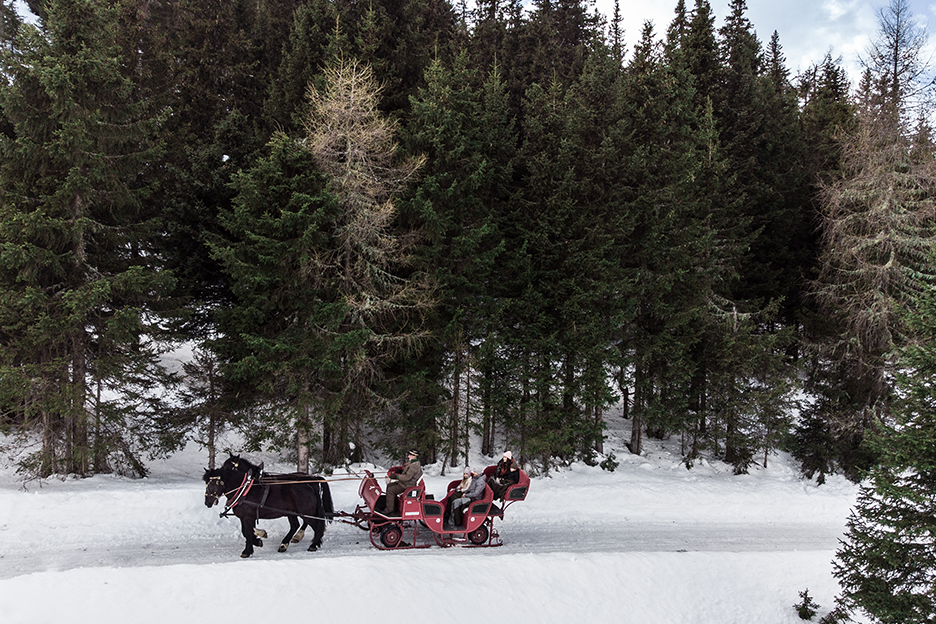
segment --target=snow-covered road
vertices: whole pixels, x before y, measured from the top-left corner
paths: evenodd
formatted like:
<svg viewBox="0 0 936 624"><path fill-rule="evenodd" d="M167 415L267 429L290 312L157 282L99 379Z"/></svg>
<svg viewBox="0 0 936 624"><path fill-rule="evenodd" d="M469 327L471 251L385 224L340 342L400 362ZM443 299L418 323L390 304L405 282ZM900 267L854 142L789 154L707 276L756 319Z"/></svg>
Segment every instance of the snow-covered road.
<svg viewBox="0 0 936 624"><path fill-rule="evenodd" d="M329 526L322 550L309 554L304 543L280 554L274 549L287 527L285 520L262 521L271 536L249 561L238 558L243 545L238 522L204 506L201 457L183 455L156 466L150 479L134 480L105 476L81 480L52 481L24 492L11 475L0 472L0 615L3 624L57 624L65 619L102 624L185 622L228 623L232 613L266 623L298 618L356 622L392 615L409 623L476 622L479 609L517 623L619 622L641 624L794 624L800 621L792 607L806 588L827 613L837 589L830 564L856 492L855 485L837 477L820 487L802 480L784 457L745 476L732 476L726 466L702 463L689 471L662 446L640 456L623 456L615 473L579 464L533 480L528 500L511 506L497 527L505 545L498 548L439 548L393 552L375 550L364 531L338 521ZM331 485L336 509L352 512L358 502L356 481L340 481ZM439 475L440 466L428 466L427 491L440 495L451 478ZM402 586L416 586L417 602L406 601ZM475 608L453 596L478 595ZM268 464L270 470L287 471L291 467Z"/></svg>

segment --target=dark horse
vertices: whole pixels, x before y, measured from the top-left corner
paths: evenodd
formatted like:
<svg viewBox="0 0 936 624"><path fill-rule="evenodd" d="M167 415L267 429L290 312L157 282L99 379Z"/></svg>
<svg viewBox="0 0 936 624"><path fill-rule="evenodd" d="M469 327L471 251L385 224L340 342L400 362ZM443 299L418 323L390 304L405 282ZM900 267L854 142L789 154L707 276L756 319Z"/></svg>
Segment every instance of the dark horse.
<svg viewBox="0 0 936 624"><path fill-rule="evenodd" d="M256 520L287 517L290 527L279 548L279 552L284 552L299 530L300 525L299 518L303 519L302 531L308 526L313 528L314 536L308 550L314 552L321 546L326 520L331 520L334 512L328 483L321 477L299 473L267 475L262 473L262 466L256 466L234 454L218 469L205 471L203 479L206 484L206 506L211 507L217 504L220 497L225 496L228 504L223 515L231 513L241 520L242 533L246 540L246 546L240 557L246 558L253 554L255 546L262 547L261 536L266 537L265 532L256 530Z"/></svg>

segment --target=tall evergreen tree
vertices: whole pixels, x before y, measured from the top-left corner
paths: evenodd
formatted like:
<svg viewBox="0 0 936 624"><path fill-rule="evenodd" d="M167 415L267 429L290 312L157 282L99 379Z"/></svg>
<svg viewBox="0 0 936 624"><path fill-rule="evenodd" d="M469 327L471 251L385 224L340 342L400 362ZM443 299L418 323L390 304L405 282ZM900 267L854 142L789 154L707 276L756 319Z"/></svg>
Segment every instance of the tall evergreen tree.
<svg viewBox="0 0 936 624"><path fill-rule="evenodd" d="M707 368L694 360L710 322L710 309L721 307L717 287L731 272L733 247L725 241L727 214L720 197L725 171L710 106L697 109L693 77L686 57L690 51L680 47L678 29L672 29L665 47L656 42L651 26L646 26L627 70L624 95L629 158L625 184L627 204L636 221L628 250L621 258L631 272L633 285L626 295L637 303L633 320L623 325L622 347L634 363L631 452L641 453L643 429L656 436L695 431L692 418L705 417L706 386L691 375L697 365L707 374Z"/></svg>
<svg viewBox="0 0 936 624"><path fill-rule="evenodd" d="M800 314L807 291L807 280L815 258L813 215L810 210L810 186L806 167L807 149L795 90L790 80L778 33L774 32L767 46L764 70L759 78L764 110L763 139L758 160L761 181L769 195L761 199L763 228L748 260L748 272L757 272L760 279L751 280L753 293L760 291L760 298L781 302L779 322L791 327L798 327L802 321Z"/></svg>
<svg viewBox="0 0 936 624"><path fill-rule="evenodd" d="M874 622L917 624L933 622L936 611L936 596L932 593L936 582L936 420L936 400L932 382L936 374L936 323L936 292L928 286L910 309L908 322L917 339L902 351L896 382L900 397L893 406L894 422L874 436L881 462L871 471L870 478L862 483L857 502L848 519L847 530L834 562L834 573L842 589L837 601L842 610L870 615Z"/></svg>
<svg viewBox="0 0 936 624"><path fill-rule="evenodd" d="M17 32L21 21L18 12L16 11L14 2L5 0L0 5L0 47L12 47Z"/></svg>
<svg viewBox="0 0 936 624"><path fill-rule="evenodd" d="M843 331L843 327L820 311L815 297L806 297L800 303L800 311L804 324L804 341L809 359L809 373L806 378L806 389L819 399L804 409L796 426L793 454L801 463L803 474L810 479L818 473L819 483L824 482L826 474L840 467L857 479L856 468L862 464L860 449L861 436L843 435L832 424L842 419L829 415L847 413L853 409L849 388L851 381L846 367L829 365L820 349L810 348L826 342ZM805 167L811 180L809 209L812 223L819 224L822 212L820 186L842 176L842 136L852 135L856 129L855 107L851 100L849 82L845 71L828 53L821 63L815 65L797 78L802 110L801 119L805 140L809 148ZM810 276L814 277L818 268L820 248L819 231L815 224L808 240L812 255Z"/></svg>
<svg viewBox="0 0 936 624"><path fill-rule="evenodd" d="M504 48L508 27L505 2L501 0L479 0L475 5L472 22L473 27L468 44L473 63L483 71L488 71L499 62L502 73L505 61Z"/></svg>
<svg viewBox="0 0 936 624"><path fill-rule="evenodd" d="M558 297L559 324L555 329L560 356L561 426L574 432L571 447L576 456L590 460L592 453L600 448L603 423L601 415L614 398L605 372L618 363L618 352L611 347L619 320L625 315L631 303L619 293L625 273L619 261L632 226L631 213L620 208L625 165L620 123L623 114L621 102L622 66L610 50L596 45L596 49L588 58L581 74L566 93L566 116L563 133L566 146L559 164L567 168L566 174L556 178L556 193L563 199L554 215L550 215L553 242L545 256L545 284L553 283L549 297Z"/></svg>
<svg viewBox="0 0 936 624"><path fill-rule="evenodd" d="M333 51L344 56L353 56L369 66L384 86L384 96L380 107L387 112L407 110L410 98L423 83L424 73L433 58L440 54L447 55L454 36L455 18L451 3L446 0L374 0L366 3L343 0L339 4L343 7L342 23L352 44L351 48Z"/></svg>
<svg viewBox="0 0 936 624"><path fill-rule="evenodd" d="M229 235L212 241L212 251L230 275L236 299L234 305L219 311L217 321L222 337L213 344L222 361L225 381L262 408L256 410L260 417L251 419L250 441L258 445L264 442L281 449L294 449L299 472L308 472L317 430L321 433L321 421L328 394L322 389L334 370L328 337L346 309L334 294L334 286L323 277L312 259L334 239L340 210L327 190L327 180L317 169L311 152L283 134L277 134L271 142L269 154L248 171L237 174L232 182L237 192L232 210L222 212L222 221Z"/></svg>
<svg viewBox="0 0 936 624"><path fill-rule="evenodd" d="M860 89L856 131L842 138L842 175L823 185L822 200L823 205L821 271L814 288L823 311L838 332L829 334L817 346L828 379L836 382L840 390L830 394L825 415L835 438L848 441L851 467L867 468L870 458L861 450L864 434L871 428L887 422L892 394L893 353L907 339L903 310L910 299L935 278L929 259L936 240L930 228L935 212L931 196L934 161L931 153L914 149L918 138L906 123L907 100L897 99L906 91L892 81L875 78L890 75L887 66L869 69ZM894 48L886 57L891 60L915 55L919 50ZM887 22L882 22L877 46L889 40ZM917 39L894 39L891 45L904 45ZM907 7L897 0L891 8L902 11ZM912 21L904 21L904 26L912 29Z"/></svg>
<svg viewBox="0 0 936 624"><path fill-rule="evenodd" d="M265 112L272 122L279 125L289 134L300 131L304 120L307 88L314 80L328 60L329 35L340 29L340 14L335 3L324 0L314 0L301 4L294 14L288 39L285 43L280 64L277 70L277 79L271 82L269 95L265 103Z"/></svg>
<svg viewBox="0 0 936 624"><path fill-rule="evenodd" d="M564 138L564 123L567 116L564 86L555 78L544 88L535 83L528 89L524 104L522 162L522 201L512 202L509 220L515 230L509 232L508 247L513 250L509 262L514 272L514 298L506 304L508 317L516 329L511 339L516 343L516 354L522 362L519 378L523 387L519 419L521 423L524 451L548 468L552 457L561 454L568 458L573 452L569 431L562 425L557 393L562 387L554 364L561 360L556 338L560 317L552 295L549 272L558 269L556 263L561 261L560 240L556 238L560 221L571 214L573 202L569 144Z"/></svg>
<svg viewBox="0 0 936 624"><path fill-rule="evenodd" d="M525 101L520 176L523 194L512 205L508 229L508 252L514 295L506 310L514 334L511 338L523 367L517 374L522 383L520 408L525 448L547 468L554 457L564 461L579 457L590 459L601 438L600 412L611 399L604 372L617 355L609 351L620 308L628 299L619 296L621 269L618 261L628 229L627 213L619 210L623 182L620 128L620 65L602 48L586 61L583 73L567 89L557 75L545 89L536 83L528 89Z"/></svg>
<svg viewBox="0 0 936 624"><path fill-rule="evenodd" d="M470 369L479 341L488 338L496 301L492 292L495 263L502 248L496 215L510 195L515 147L512 121L507 110L506 91L496 66L483 82L471 68L467 52L461 52L450 69L435 60L427 71L427 85L414 99L406 144L409 151L426 155L427 163L408 212L424 226L425 239L420 256L427 270L432 270L439 289L439 301L437 337L451 360L446 373L452 393L445 437L450 445L445 454L454 467L458 459L466 423L471 422L472 406L465 404L465 384L470 382Z"/></svg>
<svg viewBox="0 0 936 624"><path fill-rule="evenodd" d="M26 424L41 430L42 446L33 468L40 477L56 472L88 473L107 469L109 460L138 473L146 473L139 456L152 431L147 429L148 411L133 407L154 400L145 394L155 382L158 330L152 319L152 304L170 283L169 273L153 271L148 243L152 230L141 207L149 190L146 181L157 153L152 137L153 123L133 100L133 63L119 54L116 11L92 0L55 0L47 5L42 30L27 25L21 31L22 48L3 51L3 72L10 80L0 93L0 106L13 128L12 136L0 135L0 256L2 260L3 394L4 406L22 414ZM102 397L115 392L113 401Z"/></svg>
<svg viewBox="0 0 936 624"><path fill-rule="evenodd" d="M593 47L601 38L602 17L594 10L594 0L534 0L532 10L527 11L520 0L509 0L507 7L509 23L503 52L499 58L511 97L511 107L520 121L524 112L523 101L527 90L535 83L545 88L555 79L566 89L580 74Z"/></svg>
<svg viewBox="0 0 936 624"><path fill-rule="evenodd" d="M670 45L684 50L683 59L689 74L693 77L693 84L695 91L695 104L701 113L705 108L707 102L716 97L719 79L719 67L718 46L715 34L714 17L708 0L696 0L689 23L687 32L678 26L670 39ZM682 15L678 13L674 21L678 24L682 20Z"/></svg>
<svg viewBox="0 0 936 624"><path fill-rule="evenodd" d="M779 225L785 225L779 217L776 199L779 189L770 188L765 179L766 169L764 159L768 138L766 131L767 114L763 84L759 79L763 69L761 49L753 27L746 15L746 0L730 0L730 12L719 32L720 60L719 76L721 80L713 98L720 139L732 173L732 181L728 190L739 209L739 221L742 225L736 231L735 236L747 238L745 246L750 246L739 268L740 275L729 296L737 302L746 301L763 302L774 294L763 282L768 280L772 283L777 280L775 268L764 264L774 258L777 250L768 250L769 237L777 234L772 230Z"/></svg>
<svg viewBox="0 0 936 624"><path fill-rule="evenodd" d="M160 256L179 281L176 294L188 311L186 331L199 340L211 333L211 310L230 301L229 283L217 262L211 256L205 238L224 232L218 221L219 212L229 209L234 190L229 185L233 172L249 167L270 136L264 125L263 104L268 89L264 77L276 69L258 67L259 44L254 38L257 3L238 1L218 4L200 0L186 0L147 7L151 16L143 23L153 34L154 45L144 60L151 66L172 68L165 76L156 77L152 97L167 114L160 131L166 146L166 157L158 173L159 189L152 202L158 210L164 233L158 239Z"/></svg>

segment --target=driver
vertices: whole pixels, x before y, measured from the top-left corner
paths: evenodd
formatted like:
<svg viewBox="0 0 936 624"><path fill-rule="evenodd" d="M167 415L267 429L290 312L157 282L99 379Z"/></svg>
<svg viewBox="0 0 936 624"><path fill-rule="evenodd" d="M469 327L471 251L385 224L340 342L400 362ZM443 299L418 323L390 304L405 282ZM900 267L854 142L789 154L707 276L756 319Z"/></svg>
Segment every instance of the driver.
<svg viewBox="0 0 936 624"><path fill-rule="evenodd" d="M407 462L402 472L393 475L391 481L387 487L385 507L384 515L391 516L396 515L395 509L397 497L408 488L416 485L423 474L421 466L418 459L419 455L418 451L414 450L410 450L407 454Z"/></svg>

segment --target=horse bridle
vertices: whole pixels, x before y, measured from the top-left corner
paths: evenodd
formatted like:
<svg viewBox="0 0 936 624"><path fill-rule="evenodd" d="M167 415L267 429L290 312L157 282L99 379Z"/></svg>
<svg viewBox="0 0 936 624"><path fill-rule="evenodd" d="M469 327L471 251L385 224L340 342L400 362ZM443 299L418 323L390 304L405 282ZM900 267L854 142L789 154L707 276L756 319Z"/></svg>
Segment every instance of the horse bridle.
<svg viewBox="0 0 936 624"><path fill-rule="evenodd" d="M218 489L224 488L224 480L219 476L215 476L209 477L206 486L206 498L210 496L214 498L213 506L223 494L229 501L224 510L220 515L225 516L239 503L241 498L249 492L254 482L248 473L245 473L241 485L236 488L232 489L221 494L216 494L208 492L213 482L222 487ZM235 492L233 496L230 495Z"/></svg>
<svg viewBox="0 0 936 624"><path fill-rule="evenodd" d="M214 498L212 506L217 503L222 495L226 495L226 493L212 493L211 490L212 485L221 486L217 488L219 490L223 488L223 479L219 476L213 476L208 478L206 486L206 498L210 497Z"/></svg>

